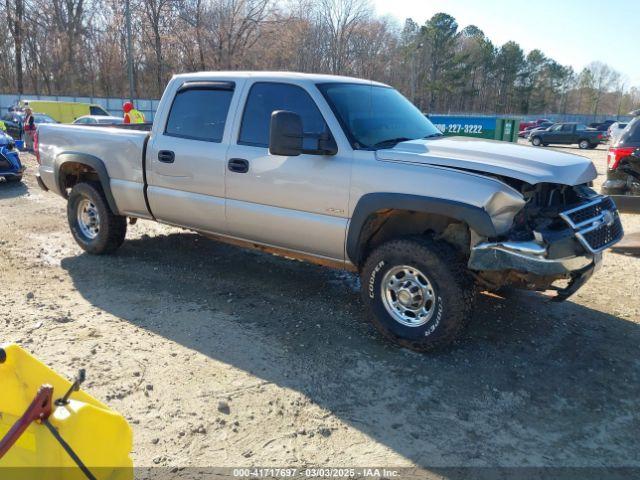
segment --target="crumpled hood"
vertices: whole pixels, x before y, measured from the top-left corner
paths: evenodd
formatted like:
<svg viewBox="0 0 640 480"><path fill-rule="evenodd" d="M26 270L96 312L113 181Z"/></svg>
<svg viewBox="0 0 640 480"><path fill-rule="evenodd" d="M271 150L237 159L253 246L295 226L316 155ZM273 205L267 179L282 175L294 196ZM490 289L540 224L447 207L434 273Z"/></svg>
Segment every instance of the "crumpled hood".
<svg viewBox="0 0 640 480"><path fill-rule="evenodd" d="M400 142L392 149L377 150L376 155L380 161L394 161L465 169L494 174L524 181L530 184L545 183L554 183L568 185L584 184L596 178L597 172L592 162L581 156L563 153L541 147L530 147L492 140L482 140L466 137L449 137L445 138Z"/></svg>

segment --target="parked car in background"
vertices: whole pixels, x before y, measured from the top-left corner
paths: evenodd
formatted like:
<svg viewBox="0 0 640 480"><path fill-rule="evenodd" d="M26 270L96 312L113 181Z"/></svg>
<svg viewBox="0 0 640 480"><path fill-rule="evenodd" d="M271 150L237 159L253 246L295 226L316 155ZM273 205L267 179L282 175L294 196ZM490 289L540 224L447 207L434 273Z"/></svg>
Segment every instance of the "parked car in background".
<svg viewBox="0 0 640 480"><path fill-rule="evenodd" d="M61 123L47 114L39 113L35 113L33 114L34 118L34 121L36 125L41 124L52 124Z"/></svg>
<svg viewBox="0 0 640 480"><path fill-rule="evenodd" d="M28 106L35 112L40 112L47 115L61 123L71 123L77 118L86 115L92 115L107 116L111 115L102 107L96 104L77 102L51 101L37 100L28 100L26 99L19 102L19 106L23 109Z"/></svg>
<svg viewBox="0 0 640 480"><path fill-rule="evenodd" d="M23 111L11 111L4 115L2 118L6 128L6 133L15 140L20 140L23 136L23 126L25 115ZM35 113L33 114L35 125L43 124L60 123L46 114L39 113Z"/></svg>
<svg viewBox="0 0 640 480"><path fill-rule="evenodd" d="M539 127L544 123L549 123L549 124L553 123L552 121L545 118L538 118L540 119L529 121L531 122L520 122L520 126L518 127L518 131L522 132L521 131L528 127Z"/></svg>
<svg viewBox="0 0 640 480"><path fill-rule="evenodd" d="M89 125L114 125L123 124L124 120L123 117L110 116L94 115L86 115L76 119L72 124Z"/></svg>
<svg viewBox="0 0 640 480"><path fill-rule="evenodd" d="M518 137L523 138L524 138L528 135L531 130L535 128L534 126L528 126L518 132Z"/></svg>
<svg viewBox="0 0 640 480"><path fill-rule="evenodd" d="M550 122L543 122L538 125L534 125L526 127L525 129L519 132L518 136L521 138L528 138L531 133L535 131L544 130L548 128L554 124Z"/></svg>
<svg viewBox="0 0 640 480"><path fill-rule="evenodd" d="M566 123L558 123L545 130L532 132L529 137L530 142L535 146L547 146L551 144L577 144L580 149L589 149L596 148L605 138L603 133L593 129L589 129L586 125L570 122Z"/></svg>
<svg viewBox="0 0 640 480"><path fill-rule="evenodd" d="M519 130L520 132L524 130L528 127L534 127L532 128L538 127L543 125L541 124L547 124L552 125L550 124L554 123L547 119L538 119L534 121L520 122L519 126Z"/></svg>
<svg viewBox="0 0 640 480"><path fill-rule="evenodd" d="M4 177L9 182L18 182L22 180L22 176L25 168L21 163L17 149L15 147L14 139L10 136L0 131L0 177Z"/></svg>
<svg viewBox="0 0 640 480"><path fill-rule="evenodd" d="M602 192L612 196L621 211L636 213L640 213L640 116L634 118L624 130L616 142L610 146L607 159L607 179L602 186Z"/></svg>
<svg viewBox="0 0 640 480"><path fill-rule="evenodd" d="M592 128L598 131L607 131L610 126L617 122L614 120L606 120L603 122L595 122L588 125L589 128Z"/></svg>
<svg viewBox="0 0 640 480"><path fill-rule="evenodd" d="M607 132L609 141L612 145L616 142L628 124L628 122L615 122L609 127Z"/></svg>
<svg viewBox="0 0 640 480"><path fill-rule="evenodd" d="M526 133L524 137L528 139L532 136L531 135L537 132L544 131L552 127L555 124L544 124L541 126L533 127L532 129L527 132Z"/></svg>
<svg viewBox="0 0 640 480"><path fill-rule="evenodd" d="M11 111L2 116L2 120L5 126L5 132L15 140L21 139L22 133L23 114Z"/></svg>

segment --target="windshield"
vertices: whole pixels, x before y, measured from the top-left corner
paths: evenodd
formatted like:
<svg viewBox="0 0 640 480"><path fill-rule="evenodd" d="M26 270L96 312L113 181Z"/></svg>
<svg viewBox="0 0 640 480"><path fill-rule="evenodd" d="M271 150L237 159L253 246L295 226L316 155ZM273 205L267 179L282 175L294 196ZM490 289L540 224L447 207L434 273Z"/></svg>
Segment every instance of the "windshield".
<svg viewBox="0 0 640 480"><path fill-rule="evenodd" d="M353 147L357 149L370 149L391 148L399 142L403 141L442 136L440 131L410 102L395 89L388 87L374 85L342 83L330 83L317 85L340 122Z"/></svg>

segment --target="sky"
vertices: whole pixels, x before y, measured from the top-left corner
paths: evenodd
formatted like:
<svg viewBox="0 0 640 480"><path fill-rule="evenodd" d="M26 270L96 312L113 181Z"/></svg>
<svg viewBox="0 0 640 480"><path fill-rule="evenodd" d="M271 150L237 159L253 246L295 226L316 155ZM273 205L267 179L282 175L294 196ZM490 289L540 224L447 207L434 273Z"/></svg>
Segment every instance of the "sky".
<svg viewBox="0 0 640 480"><path fill-rule="evenodd" d="M407 17L422 25L434 14L440 12L448 13L456 19L461 29L470 24L478 26L494 44L501 45L510 40L516 41L527 53L535 48L564 65L571 65L577 73L591 61L603 61L622 74L627 86L640 86L640 0L392 0L372 0L377 14L395 17L402 25Z"/></svg>

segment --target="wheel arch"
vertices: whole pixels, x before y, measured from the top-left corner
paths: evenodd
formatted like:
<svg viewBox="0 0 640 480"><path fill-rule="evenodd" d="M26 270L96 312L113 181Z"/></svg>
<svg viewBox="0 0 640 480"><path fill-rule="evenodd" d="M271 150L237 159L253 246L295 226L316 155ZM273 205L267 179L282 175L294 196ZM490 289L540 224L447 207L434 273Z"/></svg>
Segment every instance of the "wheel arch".
<svg viewBox="0 0 640 480"><path fill-rule="evenodd" d="M63 197L67 198L67 189L72 187L78 182L86 180L97 180L100 184L102 188L109 206L114 213L118 215L118 209L110 187L110 178L104 162L99 158L89 154L72 152L58 154L55 161L55 174L56 187Z"/></svg>
<svg viewBox="0 0 640 480"><path fill-rule="evenodd" d="M358 202L349 223L346 241L346 256L354 265L359 266L363 263L369 246L369 242L377 233L376 228L367 228L372 224L372 219L390 212L400 212L404 215L419 215L423 220L426 218L441 225L447 225L454 221L464 225L478 234L487 237L494 237L498 234L488 212L482 208L453 200L409 194L389 193L372 193L363 195ZM418 233L414 231L405 233Z"/></svg>

